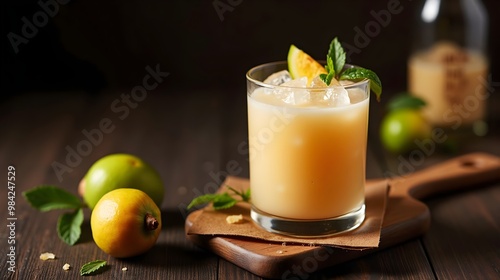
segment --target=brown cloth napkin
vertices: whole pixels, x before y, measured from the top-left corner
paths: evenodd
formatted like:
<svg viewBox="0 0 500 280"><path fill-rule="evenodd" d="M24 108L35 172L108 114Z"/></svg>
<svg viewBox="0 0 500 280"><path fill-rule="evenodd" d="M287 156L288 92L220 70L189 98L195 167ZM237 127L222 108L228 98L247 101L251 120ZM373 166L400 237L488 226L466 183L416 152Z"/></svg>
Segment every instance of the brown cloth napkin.
<svg viewBox="0 0 500 280"><path fill-rule="evenodd" d="M388 183L384 180L374 182L367 182L365 190L365 203L366 209L364 222L356 229L348 232L327 237L315 238L299 238L286 236L268 232L252 221L250 214L250 204L246 203L239 203L235 206L229 209L223 210L214 210L211 205L207 205L205 208L201 209L202 213L194 220L192 225L187 230L188 235L237 236L253 238L270 242L289 243L310 245L328 245L348 249L359 250L378 247L380 240L380 232L386 207L386 203L388 191ZM249 188L249 179L228 176L221 186L219 192L227 191L226 185L227 185L239 190L245 190ZM238 215L243 214L243 221L236 224L230 224L226 222L227 215Z"/></svg>

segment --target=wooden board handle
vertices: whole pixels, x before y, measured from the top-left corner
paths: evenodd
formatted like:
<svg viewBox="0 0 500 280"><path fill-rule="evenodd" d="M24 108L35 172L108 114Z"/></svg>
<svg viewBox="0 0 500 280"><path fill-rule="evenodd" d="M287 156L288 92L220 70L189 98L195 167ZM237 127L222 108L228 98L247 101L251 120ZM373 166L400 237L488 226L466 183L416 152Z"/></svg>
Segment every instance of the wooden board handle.
<svg viewBox="0 0 500 280"><path fill-rule="evenodd" d="M473 188L479 185L500 180L500 158L495 156L483 153L472 153L452 159L414 173L396 178L390 179L391 188L391 192L405 196L409 195L417 199L423 199L433 195L468 188Z"/></svg>

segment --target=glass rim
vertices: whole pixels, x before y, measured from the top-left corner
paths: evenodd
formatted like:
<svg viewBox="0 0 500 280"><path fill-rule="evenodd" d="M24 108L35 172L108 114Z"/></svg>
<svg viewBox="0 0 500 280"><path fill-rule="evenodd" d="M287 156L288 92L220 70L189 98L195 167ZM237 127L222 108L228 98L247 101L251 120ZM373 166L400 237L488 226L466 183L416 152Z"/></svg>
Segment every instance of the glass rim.
<svg viewBox="0 0 500 280"><path fill-rule="evenodd" d="M278 61L270 62L258 65L253 67L247 71L246 76L247 80L259 86L272 89L275 88L303 89L308 89L319 90L338 87L340 86L330 86L323 88L319 87L312 87L308 86L306 87L288 86L274 85L265 83L256 79L251 76L251 73L263 68L272 66L274 65L287 64L287 61ZM353 83L346 85L339 85L344 88L349 88L361 86L367 83L369 83L369 79L366 78L357 82L349 81ZM344 68L345 67L358 67L360 66L349 64L345 64ZM326 62L320 60L319 63ZM288 69L283 69L286 70Z"/></svg>

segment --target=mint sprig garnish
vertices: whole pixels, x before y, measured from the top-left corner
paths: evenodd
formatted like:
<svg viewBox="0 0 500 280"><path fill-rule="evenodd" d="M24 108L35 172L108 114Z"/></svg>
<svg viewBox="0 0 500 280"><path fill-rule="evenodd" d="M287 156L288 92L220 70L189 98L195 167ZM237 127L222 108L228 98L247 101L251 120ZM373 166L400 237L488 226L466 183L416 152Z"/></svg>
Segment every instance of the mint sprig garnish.
<svg viewBox="0 0 500 280"><path fill-rule="evenodd" d="M196 197L191 202L187 207L187 209L191 209L193 207L204 204L211 203L215 210L220 210L227 209L233 207L236 203L241 202L250 202L250 188L245 191L239 191L229 186L226 186L230 192L231 191L232 195L228 192L212 194L207 194ZM241 199L234 198L234 196L240 197Z"/></svg>
<svg viewBox="0 0 500 280"><path fill-rule="evenodd" d="M338 80L338 76L337 74L341 72L345 64L346 56L345 52L342 47L336 36L330 43L329 50L327 54L327 65L325 65L325 70L329 73L325 74L320 74L320 78L326 85L330 85L332 80L336 77Z"/></svg>
<svg viewBox="0 0 500 280"><path fill-rule="evenodd" d="M332 58L331 57L327 57L327 65L325 65L325 69L327 70L328 74L320 74L319 76L320 78L326 85L330 85L331 82L335 76L335 69Z"/></svg>
<svg viewBox="0 0 500 280"><path fill-rule="evenodd" d="M372 71L368 69L359 67L351 68L345 69L340 76L339 80L346 80L357 81L365 79L370 79L370 88L376 95L377 101L380 101L380 97L382 90L382 85L380 80L378 76Z"/></svg>
<svg viewBox="0 0 500 280"><path fill-rule="evenodd" d="M32 207L43 212L54 210L74 210L69 213L63 213L59 218L57 226L57 233L61 240L70 245L74 245L79 239L81 235L81 226L83 222L83 210L84 204L80 198L66 191L55 186L43 185L21 193Z"/></svg>
<svg viewBox="0 0 500 280"><path fill-rule="evenodd" d="M335 37L330 44L329 50L327 56L327 58L331 58L333 62L334 67L333 72L338 76L344 67L346 59L346 54L337 37ZM327 69L325 69L329 72L331 70Z"/></svg>
<svg viewBox="0 0 500 280"><path fill-rule="evenodd" d="M97 260L90 262L83 265L80 270L80 275L83 276L96 274L100 269L104 268L107 264L107 262L103 260Z"/></svg>
<svg viewBox="0 0 500 280"><path fill-rule="evenodd" d="M320 78L326 85L330 85L334 77L336 80L344 80L359 81L365 79L370 79L370 88L376 95L378 102L382 91L382 85L380 80L376 74L371 70L359 67L356 67L344 69L346 58L346 54L337 37L335 37L330 44L329 50L327 56L327 65L325 65L325 70L329 73L325 74L320 74Z"/></svg>

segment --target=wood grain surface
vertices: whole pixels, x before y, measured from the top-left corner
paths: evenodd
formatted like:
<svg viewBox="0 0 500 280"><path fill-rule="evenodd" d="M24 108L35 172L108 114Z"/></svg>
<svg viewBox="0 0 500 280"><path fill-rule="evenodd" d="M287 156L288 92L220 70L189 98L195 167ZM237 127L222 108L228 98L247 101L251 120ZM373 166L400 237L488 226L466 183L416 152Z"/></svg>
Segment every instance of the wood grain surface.
<svg viewBox="0 0 500 280"><path fill-rule="evenodd" d="M111 104L130 88L101 95L89 95L82 92L36 93L14 96L0 104L0 166L5 186L0 188L1 204L0 218L7 226L7 166L14 166L16 170L15 227L15 273L9 272L9 231L5 225L0 231L1 254L0 271L3 279L78 279L80 265L96 259L108 260L110 266L102 273L91 279L258 279L262 278L187 240L183 229L187 215L186 206L196 195L213 192L227 174L243 177L248 177L248 163L245 148L247 133L245 96L240 94L244 89L228 92L217 90L162 92L152 92L125 116L112 111ZM431 224L423 235L338 265L299 271L291 270L286 279L498 279L500 268L500 184L490 183L478 188L434 195L424 200L430 211ZM89 212L85 211L85 218L81 240L75 246L68 246L57 237L56 224L61 211L41 213L31 208L21 196L21 192L41 184L54 184L76 194L78 183L92 163L104 155L116 152L128 152L142 157L158 169L165 183L166 193L162 209L163 228L156 246L146 254L130 259L115 259L100 251L92 240L89 224ZM382 111L379 105L371 103L367 174L369 179L386 177L390 174L397 174L402 162L399 155L388 155L377 144L377 127ZM415 172L459 155L480 150L500 157L498 123L492 122L488 136L463 143L455 154L436 152L414 165ZM68 149L75 149L86 138L82 131L96 129L104 118L110 118L115 130L103 135L102 141L66 172L58 175L52 166L55 162L67 164ZM58 257L52 261L40 261L39 254L49 251ZM68 271L63 271L62 266L67 262L73 267Z"/></svg>

